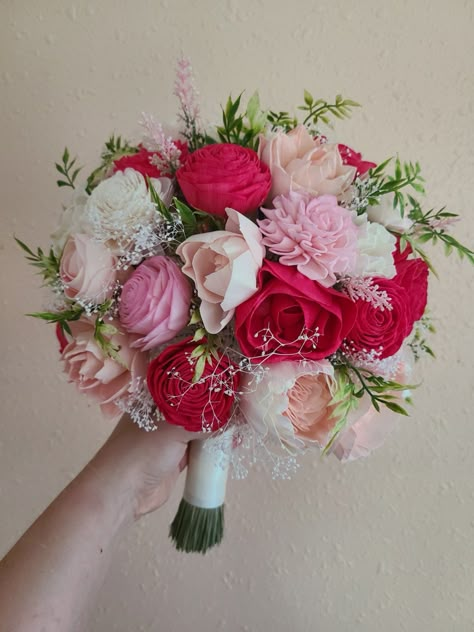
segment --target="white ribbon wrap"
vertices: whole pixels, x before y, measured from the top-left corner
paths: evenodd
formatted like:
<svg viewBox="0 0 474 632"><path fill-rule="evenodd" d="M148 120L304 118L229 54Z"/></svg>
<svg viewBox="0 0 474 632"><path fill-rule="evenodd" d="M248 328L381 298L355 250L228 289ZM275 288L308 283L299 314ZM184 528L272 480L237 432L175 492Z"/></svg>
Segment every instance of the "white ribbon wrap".
<svg viewBox="0 0 474 632"><path fill-rule="evenodd" d="M230 459L230 452L232 448L232 430L228 430L221 435L202 440L195 440L191 441L186 481L183 496L185 501L194 506L205 509L212 509L217 508L224 504L225 495ZM213 446L204 444L217 441L221 451Z"/></svg>

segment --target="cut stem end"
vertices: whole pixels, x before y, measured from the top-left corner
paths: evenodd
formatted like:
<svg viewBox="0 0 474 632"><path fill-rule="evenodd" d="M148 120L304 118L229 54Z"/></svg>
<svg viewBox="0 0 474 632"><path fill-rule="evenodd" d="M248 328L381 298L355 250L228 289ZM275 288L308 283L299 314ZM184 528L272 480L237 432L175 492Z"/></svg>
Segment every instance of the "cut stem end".
<svg viewBox="0 0 474 632"><path fill-rule="evenodd" d="M224 529L224 505L210 509L197 507L189 503L183 498L180 503L177 513L170 527L169 536L173 541L177 550L187 552L196 552L204 554L211 548L219 544L222 540Z"/></svg>

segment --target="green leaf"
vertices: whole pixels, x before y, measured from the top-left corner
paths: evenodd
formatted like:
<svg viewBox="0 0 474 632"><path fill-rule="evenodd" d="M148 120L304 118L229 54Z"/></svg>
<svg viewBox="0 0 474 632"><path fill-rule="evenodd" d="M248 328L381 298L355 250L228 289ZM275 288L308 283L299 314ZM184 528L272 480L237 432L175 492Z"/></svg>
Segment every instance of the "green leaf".
<svg viewBox="0 0 474 632"><path fill-rule="evenodd" d="M206 357L203 353L198 359L195 367L194 374L192 379L192 383L194 383L198 382L201 378L205 368L206 361Z"/></svg>
<svg viewBox="0 0 474 632"><path fill-rule="evenodd" d="M406 416L408 416L408 412L401 406L395 402L389 401L384 400L383 402L386 407L393 412Z"/></svg>
<svg viewBox="0 0 474 632"><path fill-rule="evenodd" d="M191 235L196 231L197 225L196 218L191 208L179 200L174 196L172 203L176 209L180 217L183 224L188 230Z"/></svg>
<svg viewBox="0 0 474 632"><path fill-rule="evenodd" d="M313 101L314 101L313 97L310 92L305 89L304 92L304 101L307 106L310 107L313 105Z"/></svg>

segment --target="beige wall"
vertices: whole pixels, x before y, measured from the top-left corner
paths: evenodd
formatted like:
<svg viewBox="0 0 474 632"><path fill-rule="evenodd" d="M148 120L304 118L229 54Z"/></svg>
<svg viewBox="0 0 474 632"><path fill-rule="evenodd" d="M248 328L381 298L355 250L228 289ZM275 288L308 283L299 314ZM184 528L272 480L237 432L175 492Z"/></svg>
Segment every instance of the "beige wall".
<svg viewBox="0 0 474 632"><path fill-rule="evenodd" d="M106 135L113 131L131 135L142 110L155 112L162 120L173 122L176 105L172 90L174 60L182 50L193 59L206 115L212 120L228 93L259 88L264 103L283 110L297 102L304 87L329 98L339 91L366 105L350 122L338 125L339 137L377 161L399 150L400 157L422 162L432 205L446 204L466 217L457 233L473 244L474 94L474 3L470 0L319 1L315 0L139 1L2 0L0 4L1 88L1 274L2 336L0 462L0 552L5 552L34 517L77 472L111 429L61 376L52 329L22 315L41 306L42 293L11 237L14 232L28 242L46 246L65 194L55 188L54 163L66 143L91 169ZM474 630L474 499L472 448L474 437L472 414L473 276L467 265L433 254L442 280L431 282L430 298L439 332L433 343L439 359L424 366L424 385L416 395L416 407L389 443L369 460L344 467L335 461L307 458L293 481L276 483L255 470L245 482L231 482L229 493L225 544L204 558L174 553L165 534L179 497L179 489L167 507L137 525L120 545L97 606L89 632L119 631L340 632L441 632Z"/></svg>

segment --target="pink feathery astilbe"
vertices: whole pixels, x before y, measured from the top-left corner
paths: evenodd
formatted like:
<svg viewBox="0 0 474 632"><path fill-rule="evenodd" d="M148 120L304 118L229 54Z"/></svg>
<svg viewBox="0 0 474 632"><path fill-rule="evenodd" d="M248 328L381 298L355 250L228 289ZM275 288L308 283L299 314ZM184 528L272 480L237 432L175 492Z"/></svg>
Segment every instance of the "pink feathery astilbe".
<svg viewBox="0 0 474 632"><path fill-rule="evenodd" d="M200 113L199 102L199 95L195 87L194 80L194 76L192 66L188 58L183 56L178 59L177 66L174 90L174 95L178 97L184 116L192 120L197 122Z"/></svg>
<svg viewBox="0 0 474 632"><path fill-rule="evenodd" d="M162 126L152 115L142 112L142 117L139 123L143 128L145 132L142 143L144 148L149 151L155 153L150 162L156 166L161 171L174 173L182 165L181 156L182 152L174 141L171 136L166 136Z"/></svg>
<svg viewBox="0 0 474 632"><path fill-rule="evenodd" d="M338 205L336 196L330 195L323 195L315 198L303 193L292 192L276 197L273 201L274 209L261 208L267 219L257 221L264 236L263 244L269 247L270 251L280 257L279 262L284 265L296 266L300 273L326 287L331 287L337 282L338 276L350 274L356 263L358 230L352 219L352 212Z"/></svg>

